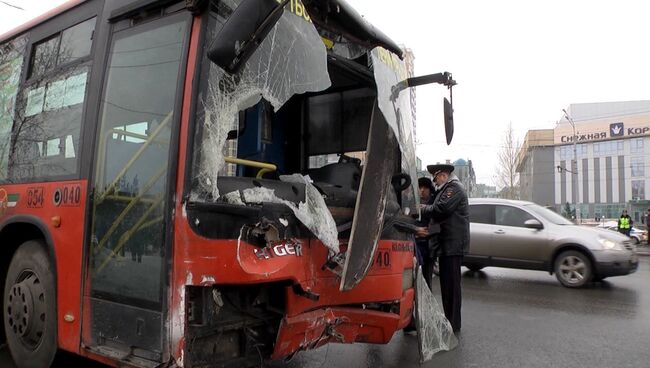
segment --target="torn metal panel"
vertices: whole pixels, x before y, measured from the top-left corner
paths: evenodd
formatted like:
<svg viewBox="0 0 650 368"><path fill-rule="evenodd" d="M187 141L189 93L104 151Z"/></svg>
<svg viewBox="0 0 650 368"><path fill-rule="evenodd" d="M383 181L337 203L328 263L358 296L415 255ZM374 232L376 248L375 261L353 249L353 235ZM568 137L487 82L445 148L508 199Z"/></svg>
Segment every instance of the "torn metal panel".
<svg viewBox="0 0 650 368"><path fill-rule="evenodd" d="M391 189L391 178L395 168L396 160L395 154L397 150L396 141L392 132L388 127L376 104L373 110L367 152L367 162L363 169L359 191L357 198L349 242L341 280L340 289L345 291L353 289L366 275L370 269L382 230L388 193Z"/></svg>
<svg viewBox="0 0 650 368"><path fill-rule="evenodd" d="M281 180L287 182L300 183L305 185L305 201L298 204L279 198L275 195L274 190L262 187L249 188L242 191L242 198L245 203L280 203L285 205L291 209L296 217L300 221L326 246L335 254L339 252L339 248L338 233L335 222L321 194L308 179L299 174L288 176L281 176Z"/></svg>
<svg viewBox="0 0 650 368"><path fill-rule="evenodd" d="M414 129L411 113L410 94L406 92L400 93L395 100L391 98L392 88L397 85L408 77L405 63L394 54L382 48L375 48L370 53L376 82L379 107L385 117L388 124L398 138L402 156L401 163L403 172L409 175L412 180L411 187L403 192L402 205L413 213L418 210L419 198L417 184L417 171L415 150Z"/></svg>
<svg viewBox="0 0 650 368"><path fill-rule="evenodd" d="M452 326L445 316L442 308L427 285L422 273L421 267L418 267L416 273L416 287L415 312L416 326L418 333L419 350L420 354L420 362L423 363L432 359L433 355L441 351L448 351L453 349L458 345L458 341L453 332Z"/></svg>
<svg viewBox="0 0 650 368"><path fill-rule="evenodd" d="M318 32L310 22L289 12L285 12L280 20L238 74L230 75L214 64L210 64L208 96L203 96L205 110L203 126L203 139L198 178L198 192L193 193L193 199L208 199L215 200L220 197L217 185L218 175L224 175L223 170L225 166L224 157L228 148L228 132L238 129L238 112L255 105L264 97L277 112L293 95L324 90L331 85L327 65L327 52Z"/></svg>

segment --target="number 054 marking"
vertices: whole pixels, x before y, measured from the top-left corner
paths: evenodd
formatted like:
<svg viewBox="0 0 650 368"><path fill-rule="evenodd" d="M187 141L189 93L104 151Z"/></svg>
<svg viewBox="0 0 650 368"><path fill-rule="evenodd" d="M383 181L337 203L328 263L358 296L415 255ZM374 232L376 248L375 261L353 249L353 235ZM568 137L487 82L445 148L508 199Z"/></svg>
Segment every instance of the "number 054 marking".
<svg viewBox="0 0 650 368"><path fill-rule="evenodd" d="M44 203L44 191L43 187L29 187L27 190L27 208L42 208Z"/></svg>

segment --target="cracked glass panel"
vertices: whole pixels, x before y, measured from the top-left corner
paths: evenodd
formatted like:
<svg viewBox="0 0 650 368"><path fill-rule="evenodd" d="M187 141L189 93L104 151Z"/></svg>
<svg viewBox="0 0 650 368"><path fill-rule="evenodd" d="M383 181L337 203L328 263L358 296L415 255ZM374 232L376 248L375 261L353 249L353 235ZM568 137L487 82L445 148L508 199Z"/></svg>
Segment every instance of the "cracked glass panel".
<svg viewBox="0 0 650 368"><path fill-rule="evenodd" d="M230 131L237 132L240 112L255 105L263 99L269 102L276 113L293 95L324 90L331 86L327 66L327 55L325 47L318 33L312 23L286 10L280 20L238 74L230 75L214 64L209 63L208 86L205 95L201 96L204 113L199 119L201 125L198 129L200 142L198 156L198 172L194 174L196 180L192 196L193 200L213 201L219 199L218 178L221 175L233 174L233 169L229 174L224 157L237 155L236 140L228 140ZM216 13L211 13L218 28L223 24L235 5L231 2L220 2ZM216 29L209 37L213 37L218 33Z"/></svg>
<svg viewBox="0 0 650 368"><path fill-rule="evenodd" d="M18 89L23 63L23 55L26 42L26 37L21 37L0 46L0 180L6 180L7 176L8 162L10 149L11 133L14 122L16 103L18 93Z"/></svg>
<svg viewBox="0 0 650 368"><path fill-rule="evenodd" d="M398 56L380 47L371 50L372 65L377 86L378 104L389 125L398 139L402 155L401 165L402 171L410 176L412 180L411 186L402 193L402 202L405 209L409 209L411 213L415 213L419 204L419 198L417 184L417 172L415 151L414 130L411 112L410 96L407 90L402 91L394 101L391 97L392 88L408 77L405 64Z"/></svg>
<svg viewBox="0 0 650 368"><path fill-rule="evenodd" d="M32 80L31 84L24 89L21 106L19 106L19 115L14 124L15 138L12 149L12 165L9 175L10 179L15 181L71 175L77 172L77 152L80 142L83 109L90 67L87 63L69 68L65 71Z"/></svg>
<svg viewBox="0 0 650 368"><path fill-rule="evenodd" d="M242 191L242 195L244 203L251 203L256 204L265 203L280 203L285 205L291 209L296 217L300 221L329 249L335 254L339 252L339 248L338 233L335 222L321 194L311 183L310 179L299 174L295 174L288 176L281 176L280 179L285 182L304 184L306 186L305 195L305 201L297 204L280 198L275 195L274 190L262 187L246 189Z"/></svg>
<svg viewBox="0 0 650 368"><path fill-rule="evenodd" d="M453 349L458 345L458 341L453 332L452 326L445 316L442 307L438 302L427 285L422 273L421 267L418 267L416 279L416 298L415 302L416 306L415 314L419 345L420 359L421 364L432 359L433 355L441 351L448 351Z"/></svg>

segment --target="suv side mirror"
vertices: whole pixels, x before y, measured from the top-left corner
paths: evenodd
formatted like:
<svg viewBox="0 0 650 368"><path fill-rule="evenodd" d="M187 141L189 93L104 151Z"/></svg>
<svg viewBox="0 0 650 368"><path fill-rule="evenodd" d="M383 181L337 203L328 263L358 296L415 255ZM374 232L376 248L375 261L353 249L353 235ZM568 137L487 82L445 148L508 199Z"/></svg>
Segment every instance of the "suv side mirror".
<svg viewBox="0 0 650 368"><path fill-rule="evenodd" d="M526 228L537 229L535 230L540 230L544 228L543 224L539 221L535 219L530 219L526 221L525 221L524 225Z"/></svg>

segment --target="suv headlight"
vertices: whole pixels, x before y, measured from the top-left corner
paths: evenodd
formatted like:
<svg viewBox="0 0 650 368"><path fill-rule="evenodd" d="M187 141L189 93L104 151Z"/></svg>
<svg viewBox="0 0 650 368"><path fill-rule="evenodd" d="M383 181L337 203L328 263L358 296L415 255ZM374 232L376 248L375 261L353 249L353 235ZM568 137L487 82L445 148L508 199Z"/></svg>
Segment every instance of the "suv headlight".
<svg viewBox="0 0 650 368"><path fill-rule="evenodd" d="M599 238L598 240L603 247L604 249L609 250L624 250L624 249L621 244L619 244L611 240L603 238Z"/></svg>

